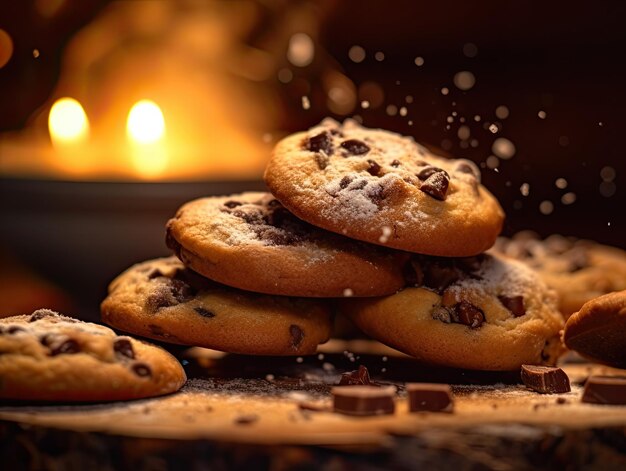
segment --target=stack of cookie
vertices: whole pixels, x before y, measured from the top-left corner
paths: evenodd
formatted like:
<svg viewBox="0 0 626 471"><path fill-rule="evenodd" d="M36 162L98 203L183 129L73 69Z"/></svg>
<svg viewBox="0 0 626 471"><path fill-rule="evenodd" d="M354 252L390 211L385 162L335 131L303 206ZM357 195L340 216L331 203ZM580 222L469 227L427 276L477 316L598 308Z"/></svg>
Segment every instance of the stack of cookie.
<svg viewBox="0 0 626 471"><path fill-rule="evenodd" d="M390 132L363 128L355 122L326 120L312 130L287 137L277 145L264 176L271 193L252 193L199 199L185 204L167 224L167 244L177 257L148 261L130 268L111 284L109 295L102 305L102 320L120 329L169 342L208 347L230 352L273 355L310 354L331 335L331 305L342 315L347 315L369 336L426 362L445 366L489 370L514 370L524 363L553 363L560 352L559 332L563 323L552 293L532 271L518 262L484 252L492 246L501 229L504 215L499 203L480 183L480 170L470 161L439 158L410 139Z"/></svg>

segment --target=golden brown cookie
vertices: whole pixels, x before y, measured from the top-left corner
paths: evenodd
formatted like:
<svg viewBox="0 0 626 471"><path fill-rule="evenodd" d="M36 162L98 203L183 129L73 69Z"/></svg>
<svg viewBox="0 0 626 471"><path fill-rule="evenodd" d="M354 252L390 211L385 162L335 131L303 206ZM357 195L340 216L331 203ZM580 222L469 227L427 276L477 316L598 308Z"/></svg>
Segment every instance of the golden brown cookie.
<svg viewBox="0 0 626 471"><path fill-rule="evenodd" d="M410 138L383 130L363 128L351 119L341 123L328 119L308 131L292 135L279 142L266 169L265 180L272 193L284 206L300 218L316 226L363 241L418 253L443 256L465 256L476 255L492 246L502 226L504 214L496 199L480 183L480 171L471 161L446 159L433 154Z"/></svg>
<svg viewBox="0 0 626 471"><path fill-rule="evenodd" d="M347 314L362 330L375 339L427 363L451 367L482 370L517 370L523 364L554 364L562 349L559 336L564 321L557 310L555 296L534 272L519 262L484 253L476 257L458 259L417 256L412 262L410 273L412 285L394 295L378 298L340 300L339 312Z"/></svg>
<svg viewBox="0 0 626 471"><path fill-rule="evenodd" d="M577 311L588 301L607 293L626 289L626 252L614 247L603 245L590 241L556 235L552 235L542 240L532 231L523 231L510 238L498 238L494 249L503 254L523 261L536 270L550 287L556 290L559 298L559 307L565 318Z"/></svg>
<svg viewBox="0 0 626 471"><path fill-rule="evenodd" d="M157 396L177 391L187 380L181 365L173 356L159 347L125 336L119 336L109 328L63 316L46 309L40 309L29 315L16 316L0 319L0 398L7 399L55 401L99 401L122 400Z"/></svg>
<svg viewBox="0 0 626 471"><path fill-rule="evenodd" d="M185 204L167 224L167 244L187 266L213 280L242 289L270 294L313 297L370 296L390 294L402 288L404 282L400 267L408 255L343 237L310 225L292 215L269 193L250 192L223 197L202 198Z"/></svg>
<svg viewBox="0 0 626 471"><path fill-rule="evenodd" d="M125 331L171 343L199 346L233 353L271 355L299 355L315 353L317 345L329 339L331 325L330 310L324 302L307 299L263 295L230 288L207 279L187 268L174 256L145 262L133 266L120 275L110 284L108 296L101 305L102 320L106 323Z"/></svg>
<svg viewBox="0 0 626 471"><path fill-rule="evenodd" d="M564 341L567 347L578 352L582 355L598 362L621 368L626 368L626 291L608 293L585 303L579 311L575 313L567 320L564 331Z"/></svg>

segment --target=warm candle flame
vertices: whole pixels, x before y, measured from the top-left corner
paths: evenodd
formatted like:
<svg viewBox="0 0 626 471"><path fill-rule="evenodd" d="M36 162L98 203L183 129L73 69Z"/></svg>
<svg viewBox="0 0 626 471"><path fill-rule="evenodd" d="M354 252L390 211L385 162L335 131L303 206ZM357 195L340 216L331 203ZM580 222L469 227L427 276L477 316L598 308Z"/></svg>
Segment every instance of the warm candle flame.
<svg viewBox="0 0 626 471"><path fill-rule="evenodd" d="M165 124L163 115L158 105L150 100L141 100L132 107L129 113L127 121L127 133L130 139L142 144L154 143L164 135L165 129Z"/></svg>
<svg viewBox="0 0 626 471"><path fill-rule="evenodd" d="M50 111L48 122L50 135L54 143L65 143L78 142L83 140L87 137L89 130L89 123L85 111L79 102L72 98L65 97L60 99L55 102Z"/></svg>
<svg viewBox="0 0 626 471"><path fill-rule="evenodd" d="M158 105L150 100L142 100L133 105L127 119L127 135L132 145L132 157L134 165L140 175L145 178L156 178L165 171L169 160L163 140L165 132L165 123L163 115Z"/></svg>

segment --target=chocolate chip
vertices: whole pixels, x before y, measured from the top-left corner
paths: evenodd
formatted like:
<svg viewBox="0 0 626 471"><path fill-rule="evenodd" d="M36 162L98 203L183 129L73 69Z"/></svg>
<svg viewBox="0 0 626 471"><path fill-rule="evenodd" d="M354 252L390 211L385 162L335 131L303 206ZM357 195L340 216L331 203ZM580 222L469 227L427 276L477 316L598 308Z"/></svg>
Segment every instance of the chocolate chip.
<svg viewBox="0 0 626 471"><path fill-rule="evenodd" d="M626 405L626 377L620 376L611 377L607 376L592 376L586 381L581 402L590 403L616 405Z"/></svg>
<svg viewBox="0 0 626 471"><path fill-rule="evenodd" d="M202 316L207 318L211 318L215 317L215 314L212 312L202 307L195 307L194 310L197 313Z"/></svg>
<svg viewBox="0 0 626 471"><path fill-rule="evenodd" d="M339 185L340 188L343 189L347 188L347 187L354 179L354 177L352 176L346 175L340 180Z"/></svg>
<svg viewBox="0 0 626 471"><path fill-rule="evenodd" d="M173 296L178 303L183 303L188 301L196 294L194 289L190 285L185 282L181 280L176 279L172 279L170 289Z"/></svg>
<svg viewBox="0 0 626 471"><path fill-rule="evenodd" d="M484 314L482 310L477 307L466 301L462 301L455 306L454 311L459 323L466 325L472 328L478 328L482 325L485 320Z"/></svg>
<svg viewBox="0 0 626 471"><path fill-rule="evenodd" d="M571 391L570 384L568 376L561 368L531 365L522 365L521 370L521 378L524 384L529 388L537 392L546 394L563 393Z"/></svg>
<svg viewBox="0 0 626 471"><path fill-rule="evenodd" d="M20 332L26 332L26 329L20 326L18 326L12 325L7 328L6 331L9 334L14 334Z"/></svg>
<svg viewBox="0 0 626 471"><path fill-rule="evenodd" d="M151 368L146 364L144 363L134 363L131 368L132 370L137 376L142 377L150 377L152 374Z"/></svg>
<svg viewBox="0 0 626 471"><path fill-rule="evenodd" d="M165 287L161 286L155 292L151 294L147 297L145 305L147 310L151 312L155 312L162 308L173 306L175 304L172 299L171 295Z"/></svg>
<svg viewBox="0 0 626 471"><path fill-rule="evenodd" d="M367 190L366 195L372 202L378 206L380 206L385 198L385 191L383 186L379 184L373 185Z"/></svg>
<svg viewBox="0 0 626 471"><path fill-rule="evenodd" d="M340 379L339 386L354 385L371 385L370 375L368 369L364 365L360 365L358 369L348 372L342 374Z"/></svg>
<svg viewBox="0 0 626 471"><path fill-rule="evenodd" d="M524 304L524 300L523 296L514 296L510 297L501 295L497 297L505 308L506 307L512 313L514 317L520 317L526 314L526 310Z"/></svg>
<svg viewBox="0 0 626 471"><path fill-rule="evenodd" d="M370 175L375 176L381 176L381 172L382 168L381 167L378 163L373 160L367 160L368 166L367 171Z"/></svg>
<svg viewBox="0 0 626 471"><path fill-rule="evenodd" d="M231 200L230 200L226 202L225 201L224 206L231 209L242 205L242 203L237 201Z"/></svg>
<svg viewBox="0 0 626 471"><path fill-rule="evenodd" d="M289 331L291 338L291 345L294 350L297 350L301 345L304 339L305 335L304 331L297 325L293 324L289 326Z"/></svg>
<svg viewBox="0 0 626 471"><path fill-rule="evenodd" d="M390 165L395 168L399 167L401 164L400 160L394 159L391 163Z"/></svg>
<svg viewBox="0 0 626 471"><path fill-rule="evenodd" d="M44 318L49 317L58 317L58 314L52 311L46 309L42 309L34 312L32 314L29 320L29 322L35 322Z"/></svg>
<svg viewBox="0 0 626 471"><path fill-rule="evenodd" d="M437 200L441 201L445 200L448 188L449 182L448 177L442 172L432 173L432 175L426 179L420 188L420 190Z"/></svg>
<svg viewBox="0 0 626 471"><path fill-rule="evenodd" d="M80 348L79 343L72 339L68 339L63 341L62 341L55 344L51 345L50 350L50 355L55 356L61 354L74 354L80 352Z"/></svg>
<svg viewBox="0 0 626 471"><path fill-rule="evenodd" d="M409 402L409 412L452 412L454 406L451 388L446 384L418 383L408 383L406 386Z"/></svg>
<svg viewBox="0 0 626 471"><path fill-rule="evenodd" d="M458 281L463 277L461 272L457 268L450 264L443 261L433 261L426 265L424 276L424 285L441 293L451 285Z"/></svg>
<svg viewBox="0 0 626 471"><path fill-rule="evenodd" d="M333 408L334 412L348 415L363 416L367 416L387 414L393 414L395 410L395 387L382 387L354 385L352 386L336 386L331 389L331 393L333 397Z"/></svg>
<svg viewBox="0 0 626 471"><path fill-rule="evenodd" d="M269 229L260 231L256 231L259 238L268 242L272 245L277 246L285 246L294 245L302 241L304 239L297 234L286 231L279 230L271 228Z"/></svg>
<svg viewBox="0 0 626 471"><path fill-rule="evenodd" d="M238 416L238 417L234 419L234 423L238 425L249 425L258 421L259 420L259 416L255 414L249 414L247 415Z"/></svg>
<svg viewBox="0 0 626 471"><path fill-rule="evenodd" d="M332 139L330 135L327 131L323 131L323 132L311 137L305 142L305 146L309 151L316 152L323 152L329 155L333 155Z"/></svg>
<svg viewBox="0 0 626 471"><path fill-rule="evenodd" d="M127 338L120 337L115 339L113 343L113 348L115 352L127 358L133 359L135 358L134 351L131 341Z"/></svg>
<svg viewBox="0 0 626 471"><path fill-rule="evenodd" d="M150 273L148 275L148 279L153 279L159 277L163 277L164 275L159 269L155 269Z"/></svg>
<svg viewBox="0 0 626 471"><path fill-rule="evenodd" d="M362 155L366 154L370 151L370 147L362 141L355 139L351 139L344 141L340 144L342 148L346 149L350 154L355 155Z"/></svg>
<svg viewBox="0 0 626 471"><path fill-rule="evenodd" d="M255 224L261 224L265 223L264 215L258 210L254 209L247 211L241 209L237 209L229 213L238 218L243 219L246 223L254 225Z"/></svg>
<svg viewBox="0 0 626 471"><path fill-rule="evenodd" d="M416 175L420 180L424 181L426 180L433 175L437 173L441 173L447 177L448 179L449 177L448 173L444 170L440 168L432 166L428 166L422 170L417 174Z"/></svg>

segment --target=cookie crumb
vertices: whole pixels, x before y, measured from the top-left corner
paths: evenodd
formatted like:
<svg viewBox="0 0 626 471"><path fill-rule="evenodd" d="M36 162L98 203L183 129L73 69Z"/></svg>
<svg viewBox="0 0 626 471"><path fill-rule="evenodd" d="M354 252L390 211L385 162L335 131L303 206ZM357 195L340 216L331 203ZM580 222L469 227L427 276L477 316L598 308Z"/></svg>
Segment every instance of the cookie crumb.
<svg viewBox="0 0 626 471"><path fill-rule="evenodd" d="M382 230L382 234L379 238L379 242L385 244L383 243L387 243L392 233L392 229L388 226L384 226L380 229Z"/></svg>

